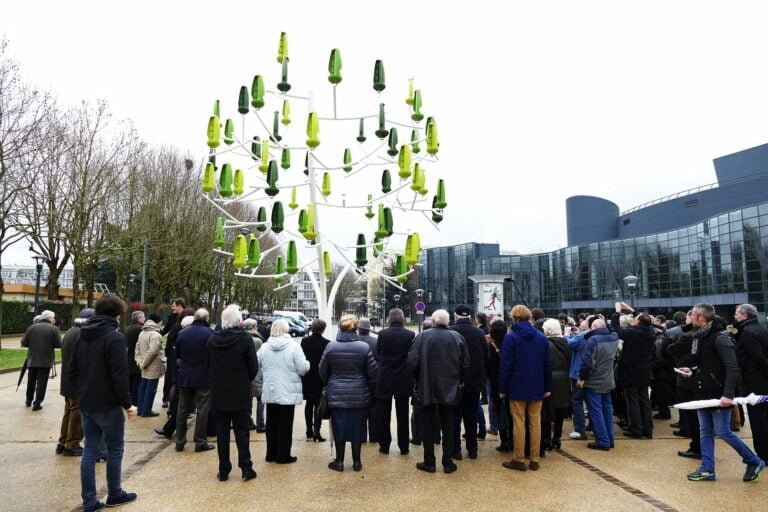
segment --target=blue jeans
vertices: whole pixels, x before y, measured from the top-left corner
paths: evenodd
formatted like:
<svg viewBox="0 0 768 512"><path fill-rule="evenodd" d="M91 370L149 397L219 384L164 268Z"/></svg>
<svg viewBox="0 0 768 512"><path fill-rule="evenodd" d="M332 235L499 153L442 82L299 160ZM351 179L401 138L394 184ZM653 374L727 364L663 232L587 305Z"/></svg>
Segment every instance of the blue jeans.
<svg viewBox="0 0 768 512"><path fill-rule="evenodd" d="M478 435L485 436L487 427L486 428L485 414L481 404L478 401L477 420L478 430ZM489 401L489 410L491 406Z"/></svg>
<svg viewBox="0 0 768 512"><path fill-rule="evenodd" d="M583 388L585 392L587 401L589 415L593 429L593 433L596 439L596 445L603 447L611 447L614 443L613 409L610 392L603 393L587 388Z"/></svg>
<svg viewBox="0 0 768 512"><path fill-rule="evenodd" d="M84 507L92 507L97 501L95 467L96 461L99 456L99 447L102 442L106 443L107 453L106 471L108 492L109 496L118 496L122 493L121 480L121 465L124 448L124 436L125 414L122 408L118 406L104 412L80 411L84 433L84 449L81 461L81 482L83 503Z"/></svg>
<svg viewBox="0 0 768 512"><path fill-rule="evenodd" d="M701 452L702 458L701 469L708 471L715 472L715 452L714 435L718 436L735 450L742 457L742 461L746 464L759 464L760 460L731 429L731 408L719 408L717 409L701 409L697 411L700 425Z"/></svg>
<svg viewBox="0 0 768 512"><path fill-rule="evenodd" d="M488 412L490 428L494 433L498 433L498 420L496 408L494 407L494 403L498 401L496 398L488 400ZM492 397L490 380L487 380L486 384L488 389L488 396Z"/></svg>
<svg viewBox="0 0 768 512"><path fill-rule="evenodd" d="M158 385L159 379L146 379L142 378L139 387L138 396L137 415L142 416L152 411L154 400Z"/></svg>
<svg viewBox="0 0 768 512"><path fill-rule="evenodd" d="M572 386L572 393L571 398L573 418L573 430L582 434L586 434L586 422L583 405L585 398L585 390L576 386L576 380L571 380Z"/></svg>

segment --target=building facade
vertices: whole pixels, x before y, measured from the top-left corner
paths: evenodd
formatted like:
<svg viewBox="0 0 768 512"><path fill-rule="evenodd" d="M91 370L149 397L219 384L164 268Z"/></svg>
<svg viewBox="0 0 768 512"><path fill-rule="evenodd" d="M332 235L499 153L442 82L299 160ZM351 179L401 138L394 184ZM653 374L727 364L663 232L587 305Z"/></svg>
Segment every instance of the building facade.
<svg viewBox="0 0 768 512"><path fill-rule="evenodd" d="M698 302L710 302L716 306L719 314L731 319L734 306L746 302L754 304L765 320L768 284L768 148L768 144L714 160L718 183L662 198L621 213L616 205L605 199L583 196L570 197L566 203L569 246L549 253L521 255L504 255L497 244L472 243L427 249L422 254L419 286L424 289L428 312L441 308L453 309L459 302L477 306L476 292L469 276L475 274L497 274L509 276L504 288L506 316L514 304L523 303L544 309L548 314L612 308L616 300L632 301L635 307L665 313L688 308ZM630 274L639 277L636 289L630 293L623 280Z"/></svg>

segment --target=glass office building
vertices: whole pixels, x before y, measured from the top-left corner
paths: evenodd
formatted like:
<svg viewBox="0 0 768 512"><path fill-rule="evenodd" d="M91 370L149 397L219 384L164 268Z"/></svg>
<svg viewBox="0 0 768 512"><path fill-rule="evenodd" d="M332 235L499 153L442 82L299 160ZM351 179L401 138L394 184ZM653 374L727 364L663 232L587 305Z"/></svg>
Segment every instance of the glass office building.
<svg viewBox="0 0 768 512"><path fill-rule="evenodd" d="M521 255L503 255L498 244L470 244L424 249L418 285L424 289L428 312L441 308L453 309L459 303L478 305L470 275L491 274L509 276L504 286L505 313L518 303L541 308L550 316L562 311L570 313L612 308L616 300L632 301L635 307L668 314L688 308L699 301L716 305L719 314L731 319L734 306L746 302L754 304L764 320L766 308L768 283L768 144L714 160L719 182L664 198L619 214L617 206L605 199L582 196L567 199L568 247L548 253ZM630 274L640 278L632 295L623 282Z"/></svg>

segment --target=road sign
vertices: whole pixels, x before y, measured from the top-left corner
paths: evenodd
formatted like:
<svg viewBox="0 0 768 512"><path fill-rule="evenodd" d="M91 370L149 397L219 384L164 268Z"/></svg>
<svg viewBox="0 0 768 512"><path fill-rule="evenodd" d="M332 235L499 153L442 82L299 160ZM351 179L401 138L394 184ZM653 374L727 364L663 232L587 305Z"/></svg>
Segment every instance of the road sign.
<svg viewBox="0 0 768 512"><path fill-rule="evenodd" d="M425 310L425 303L424 303L420 301L415 303L415 307L418 314L419 313L423 314Z"/></svg>

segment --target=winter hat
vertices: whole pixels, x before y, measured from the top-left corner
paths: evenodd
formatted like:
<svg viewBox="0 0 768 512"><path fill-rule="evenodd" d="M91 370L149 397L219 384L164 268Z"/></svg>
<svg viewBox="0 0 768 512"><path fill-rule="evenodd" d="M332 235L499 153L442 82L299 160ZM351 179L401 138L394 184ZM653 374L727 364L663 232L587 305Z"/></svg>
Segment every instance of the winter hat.
<svg viewBox="0 0 768 512"><path fill-rule="evenodd" d="M158 324L162 322L162 320L161 316L156 313L153 313L149 315L149 320L153 321L154 323Z"/></svg>
<svg viewBox="0 0 768 512"><path fill-rule="evenodd" d="M468 306L464 304L460 304L455 308L454 313L457 318L467 318L472 317L473 313L472 309Z"/></svg>
<svg viewBox="0 0 768 512"><path fill-rule="evenodd" d="M80 311L78 318L83 319L88 319L94 316L96 311L92 308L85 308Z"/></svg>
<svg viewBox="0 0 768 512"><path fill-rule="evenodd" d="M371 330L371 325L370 320L366 317L361 317L359 320L358 326L358 330L369 331Z"/></svg>

